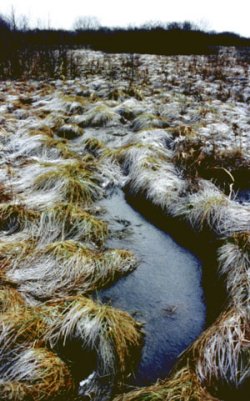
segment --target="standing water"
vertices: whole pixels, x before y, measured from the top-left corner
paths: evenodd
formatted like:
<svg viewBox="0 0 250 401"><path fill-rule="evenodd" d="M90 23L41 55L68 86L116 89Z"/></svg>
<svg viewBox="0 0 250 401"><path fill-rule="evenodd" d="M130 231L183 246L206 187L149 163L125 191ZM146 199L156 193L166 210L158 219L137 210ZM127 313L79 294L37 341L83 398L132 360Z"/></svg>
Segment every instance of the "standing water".
<svg viewBox="0 0 250 401"><path fill-rule="evenodd" d="M144 323L145 341L140 362L132 382L136 385L147 385L159 378L165 378L174 364L179 354L191 343L195 340L204 328L206 311L203 296L203 290L201 286L201 263L195 256L186 249L177 244L171 237L150 223L127 203L122 192L118 192L110 198L106 199L101 203L107 211L106 217L114 235L108 242L108 247L126 248L134 251L139 261L139 267L127 276L119 280L109 288L98 292L98 298L103 302L110 302L112 306L128 311L138 320Z"/></svg>

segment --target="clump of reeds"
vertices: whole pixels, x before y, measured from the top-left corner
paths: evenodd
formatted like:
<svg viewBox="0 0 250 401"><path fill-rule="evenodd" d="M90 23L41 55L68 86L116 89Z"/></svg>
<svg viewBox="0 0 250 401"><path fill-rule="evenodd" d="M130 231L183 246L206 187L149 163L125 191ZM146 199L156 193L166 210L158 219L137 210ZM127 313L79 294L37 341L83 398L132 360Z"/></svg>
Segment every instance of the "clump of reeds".
<svg viewBox="0 0 250 401"><path fill-rule="evenodd" d="M185 366L173 375L169 380L158 382L154 385L143 388L137 390L131 391L126 394L119 395L113 399L115 401L202 401L219 401L218 399L209 394L205 387L201 383L193 370L189 366Z"/></svg>
<svg viewBox="0 0 250 401"><path fill-rule="evenodd" d="M42 243L46 243L54 241L70 239L85 241L97 244L98 245L103 245L108 233L108 228L106 223L80 208L72 203L59 203L45 210L41 213L40 220L38 224L37 235Z"/></svg>
<svg viewBox="0 0 250 401"><path fill-rule="evenodd" d="M18 285L20 291L26 294L32 295L35 299L48 299L52 297L63 297L67 295L79 293L85 294L107 285L114 281L116 277L126 274L137 266L137 262L133 254L129 251L114 249L109 249L101 252L92 250L72 240L51 243L42 249L38 249L18 264L18 270L15 266L6 273L7 278Z"/></svg>
<svg viewBox="0 0 250 401"><path fill-rule="evenodd" d="M53 353L44 348L28 348L21 351L7 368L1 372L0 391L1 400L5 401L10 400L35 400L39 401L46 400L62 399L74 391L74 385L69 370L63 361ZM16 398L9 398L14 396Z"/></svg>

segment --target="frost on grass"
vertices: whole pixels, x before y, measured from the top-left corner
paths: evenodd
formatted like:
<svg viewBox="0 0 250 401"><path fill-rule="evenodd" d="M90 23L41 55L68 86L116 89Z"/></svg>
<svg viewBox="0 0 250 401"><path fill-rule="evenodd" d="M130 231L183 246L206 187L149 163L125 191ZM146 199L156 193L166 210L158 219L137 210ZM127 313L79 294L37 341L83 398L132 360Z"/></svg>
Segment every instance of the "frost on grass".
<svg viewBox="0 0 250 401"><path fill-rule="evenodd" d="M240 232L236 233L231 237L225 240L224 244L218 249L219 271L224 278L226 283L228 293L230 296L230 303L238 307L246 306L244 307L249 308L250 296L250 231L247 232Z"/></svg>
<svg viewBox="0 0 250 401"><path fill-rule="evenodd" d="M108 231L108 227L106 223L87 212L83 209L71 203L58 203L51 207L44 210L41 214L39 223L37 225L37 234L41 243L49 243L54 241L72 239L78 241L79 240L102 245L107 237Z"/></svg>
<svg viewBox="0 0 250 401"><path fill-rule="evenodd" d="M249 316L246 309L234 307L226 312L222 313L214 325L201 335L201 338L197 340L192 348L196 361L196 371L201 380L211 388L217 383L221 384L224 382L237 388L246 380L249 374L250 365L249 356Z"/></svg>
<svg viewBox="0 0 250 401"><path fill-rule="evenodd" d="M155 384L150 386L132 391L126 394L123 394L114 398L114 401L187 401L220 401L211 395L201 383L192 369L187 365L171 376L170 379L163 381L159 381Z"/></svg>
<svg viewBox="0 0 250 401"><path fill-rule="evenodd" d="M30 294L36 299L49 299L56 296L61 298L68 294L80 293L85 294L93 291L113 282L116 277L126 274L131 271L136 267L137 263L133 254L129 251L114 249L110 249L102 251L95 251L69 239L68 241L54 242L36 251L29 255L20 262L15 264L7 273L7 278L16 284L21 292Z"/></svg>
<svg viewBox="0 0 250 401"><path fill-rule="evenodd" d="M2 401L13 399L19 400L34 399L38 400L51 399L58 397L62 399L73 390L74 386L69 370L63 361L55 354L43 348L30 348L22 351L16 356L8 368L1 372L0 389L0 393Z"/></svg>
<svg viewBox="0 0 250 401"><path fill-rule="evenodd" d="M117 400L149 400L212 401L217 399L212 396L220 387L240 388L249 375L249 242L250 210L247 204L241 205L233 197L239 183L246 185L249 181L250 130L248 105L249 97L249 65L232 53L215 56L171 57L144 55L138 56L138 63L133 65L126 55L105 55L88 51L76 51L81 58L84 75L80 79L45 82L1 82L0 113L0 284L0 342L1 370L0 395L1 400L74 400L79 385L70 376L67 356L64 363L54 352L62 345L62 350L76 340L85 348L97 354L96 370L80 381L80 396L102 401L111 399L118 389L118 383L124 381L134 362L134 351L141 347L141 328L128 314L94 302L87 296L137 267L134 255L129 251L105 248L108 231L107 225L96 212L95 202L111 193L113 189L124 186L136 196L143 196L168 215L184 221L199 232L210 231L218 241L218 271L225 283L227 297L222 314L187 351L169 378L152 386L118 396Z"/></svg>

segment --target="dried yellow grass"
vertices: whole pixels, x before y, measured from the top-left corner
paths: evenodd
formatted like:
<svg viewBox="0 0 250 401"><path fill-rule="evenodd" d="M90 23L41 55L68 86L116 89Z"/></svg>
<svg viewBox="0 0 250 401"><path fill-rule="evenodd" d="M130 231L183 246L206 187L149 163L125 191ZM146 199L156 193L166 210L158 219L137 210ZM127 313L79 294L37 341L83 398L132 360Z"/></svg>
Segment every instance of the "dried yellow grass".
<svg viewBox="0 0 250 401"><path fill-rule="evenodd" d="M53 189L57 190L60 201L66 201L70 203L83 204L89 204L100 197L102 193L102 189L96 177L96 172L97 166L93 164L92 160L89 162L73 162L57 167L52 168L48 171L39 175L35 180L34 187L37 190L49 191Z"/></svg>
<svg viewBox="0 0 250 401"><path fill-rule="evenodd" d="M17 308L23 307L25 304L25 302L20 293L16 290L12 288L9 288L5 286L6 287L0 288L0 313L3 313L8 311L9 310L14 310Z"/></svg>
<svg viewBox="0 0 250 401"><path fill-rule="evenodd" d="M192 369L187 365L176 373L168 380L164 381L160 381L155 384L151 386L128 392L127 394L118 395L118 396L114 398L114 401L219 401L218 399L209 394L205 387L201 383L196 375Z"/></svg>
<svg viewBox="0 0 250 401"><path fill-rule="evenodd" d="M219 272L223 277L225 281L228 294L228 299L230 304L236 307L242 307L245 305L249 305L250 299L250 279L249 275L250 267L250 232L239 232L224 240L224 244L218 248L218 252Z"/></svg>
<svg viewBox="0 0 250 401"><path fill-rule="evenodd" d="M213 325L206 330L194 343L190 349L190 354L195 364L196 371L201 381L210 388L220 384L226 384L231 385L235 388L239 387L248 376L250 368L250 359L246 356L249 349L250 339L250 324L248 308L239 308L233 307L226 311L222 312Z"/></svg>
<svg viewBox="0 0 250 401"><path fill-rule="evenodd" d="M131 368L131 359L133 359L133 353L141 344L142 337L141 332L141 325L136 322L128 313L118 310L106 305L99 304L85 297L77 296L79 297L69 297L62 301L49 302L45 305L52 316L56 316L46 336L48 342L54 347L58 342L66 343L71 337L81 339L83 346L96 351L98 359L98 363L97 370L102 374L114 375L115 374L123 374Z"/></svg>
<svg viewBox="0 0 250 401"><path fill-rule="evenodd" d="M108 234L108 227L106 223L87 212L83 209L72 203L58 203L42 212L41 215L38 230L38 236L43 239L44 242L50 242L56 240L60 240L71 239L92 242L102 246Z"/></svg>
<svg viewBox="0 0 250 401"><path fill-rule="evenodd" d="M19 241L7 242L3 242L5 241L0 242L0 260L1 262L6 264L6 268L15 266L16 264L25 258L26 258L33 253L36 246L36 240L34 239L29 239L27 240Z"/></svg>
<svg viewBox="0 0 250 401"><path fill-rule="evenodd" d="M21 346L26 346L37 343L41 344L45 343L43 339L45 337L47 326L40 311L34 308L26 307L22 307L17 308L8 308L5 312L1 314L0 329L0 339L1 351L5 353L14 349Z"/></svg>
<svg viewBox="0 0 250 401"><path fill-rule="evenodd" d="M29 223L37 219L39 215L39 213L24 206L25 205L17 204L4 203L0 205L0 230L9 230L14 231L12 230L23 229Z"/></svg>
<svg viewBox="0 0 250 401"><path fill-rule="evenodd" d="M0 385L0 392L1 400L33 400L40 401L56 399L62 399L74 391L74 384L70 373L66 365L58 356L44 348L29 348L20 352L19 354L4 373L1 378ZM7 398L13 396L16 398Z"/></svg>
<svg viewBox="0 0 250 401"><path fill-rule="evenodd" d="M17 269L15 265L7 271L7 278L17 285L20 291L25 294L28 294L38 300L47 300L56 296L62 298L68 295L83 294L87 294L109 284L115 280L115 278L126 274L137 267L137 260L131 252L125 250L113 249L98 251L88 248L80 243L70 240L51 243L40 249L36 250L21 261L20 260Z"/></svg>

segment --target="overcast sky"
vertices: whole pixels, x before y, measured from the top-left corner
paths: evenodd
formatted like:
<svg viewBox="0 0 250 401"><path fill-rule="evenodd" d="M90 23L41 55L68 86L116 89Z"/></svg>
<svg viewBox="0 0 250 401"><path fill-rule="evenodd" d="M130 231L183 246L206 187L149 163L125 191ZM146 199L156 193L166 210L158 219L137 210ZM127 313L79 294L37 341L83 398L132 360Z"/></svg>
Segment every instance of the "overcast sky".
<svg viewBox="0 0 250 401"><path fill-rule="evenodd" d="M250 0L238 0L236 1L224 0L127 0L18 0L0 0L0 13L5 15L10 13L12 4L18 15L26 15L32 23L33 26L38 24L42 27L49 27L62 28L71 29L77 17L84 16L93 16L97 17L101 24L107 26L125 26L130 24L139 25L145 22L154 21L170 22L175 21L179 22L187 20L197 23L210 30L221 31L232 31L248 37L250 37Z"/></svg>

